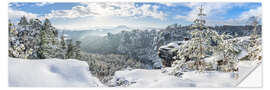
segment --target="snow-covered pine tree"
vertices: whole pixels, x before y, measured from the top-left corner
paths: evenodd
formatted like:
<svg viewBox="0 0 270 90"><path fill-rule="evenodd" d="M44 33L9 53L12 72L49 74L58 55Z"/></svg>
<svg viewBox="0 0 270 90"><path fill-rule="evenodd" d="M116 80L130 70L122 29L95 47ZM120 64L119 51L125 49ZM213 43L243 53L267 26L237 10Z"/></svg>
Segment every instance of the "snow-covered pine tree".
<svg viewBox="0 0 270 90"><path fill-rule="evenodd" d="M60 48L58 52L60 52L58 54L58 58L66 59L68 57L66 56L67 50L67 45L65 39L66 37L64 35L64 31L63 31L61 36L60 39L59 48Z"/></svg>
<svg viewBox="0 0 270 90"><path fill-rule="evenodd" d="M221 60L228 63L224 64L228 66L223 68L229 68L230 72L233 69L238 68L237 66L238 60L237 55L238 49L235 47L234 42L230 42L225 39L231 38L230 37L230 36L225 34L219 35L216 31L212 30L211 30L204 25L205 24L205 20L203 20L203 16L207 15L202 12L203 10L202 5L200 9L199 7L200 12L198 15L199 18L194 20L194 23L192 28L196 30L191 32L191 39L188 41L179 46L178 55L174 58L177 60L173 62L171 70L169 70L169 73L177 76L181 75L183 71L196 70L201 71L205 71L208 67L212 67L213 65L218 63L210 63L210 64L205 62L205 59L211 56L222 56Z"/></svg>
<svg viewBox="0 0 270 90"><path fill-rule="evenodd" d="M40 47L38 51L40 59L41 58L42 59L51 58L51 54L50 56L51 52L52 51L49 51L53 49L49 46L49 40L46 34L47 34L45 30L43 30L40 32L41 36L40 41L41 39L40 46Z"/></svg>
<svg viewBox="0 0 270 90"><path fill-rule="evenodd" d="M55 28L53 27L48 19L45 19L42 29L40 32L40 38L41 42L40 43L40 47L38 53L39 51L39 55L41 59L50 58L56 57L55 54L55 53L57 49L57 41L58 43L57 39L58 41L57 36L57 32Z"/></svg>
<svg viewBox="0 0 270 90"><path fill-rule="evenodd" d="M21 19L17 25L17 26L13 24L9 21L9 50L9 55L10 57L21 58L38 59L53 58L64 58L62 59L71 58L75 58L79 59L81 57L81 53L79 45L80 45L80 42L76 42L76 46L72 44L72 43L71 39L67 45L66 42L65 37L62 36L60 41L58 38L58 32L55 27L54 28L49 20L50 19L45 19L43 25L42 22L38 19L30 19L28 23L27 17L23 16L25 17L21 17Z"/></svg>
<svg viewBox="0 0 270 90"><path fill-rule="evenodd" d="M42 22L40 20L36 19L30 19L29 22L29 28L26 33L28 33L27 38L28 36L27 42L24 42L27 48L28 47L32 49L33 49L32 54L27 58L34 59L39 59L38 54L38 50L40 46L39 47L40 43L40 32L42 29Z"/></svg>
<svg viewBox="0 0 270 90"><path fill-rule="evenodd" d="M82 57L80 47L81 42L80 41L76 41L75 49L76 47L75 52L75 58L77 59L81 59L81 55Z"/></svg>
<svg viewBox="0 0 270 90"><path fill-rule="evenodd" d="M19 53L18 50L16 50L19 45L19 41L17 41L18 39L17 35L18 37L18 32L17 32L15 27L14 24L11 23L11 21L9 21L8 29L9 31L8 30L9 34L9 39L8 37L9 41L9 56L12 57L18 57Z"/></svg>
<svg viewBox="0 0 270 90"><path fill-rule="evenodd" d="M254 26L252 34L250 36L250 43L248 49L248 53L250 61L251 60L261 60L262 58L262 50L261 43L259 41L260 39L258 35L257 34L257 27L259 22L258 21L257 17L254 16L250 18L250 20L252 24L253 28Z"/></svg>
<svg viewBox="0 0 270 90"><path fill-rule="evenodd" d="M212 40L212 41L216 42L216 44L213 48L213 56L216 56L216 58L218 62L223 62L221 63L215 63L219 65L218 67L217 65L217 70L226 72L230 72L232 71L237 72L238 70L238 62L239 62L238 58L238 54L240 51L241 50L237 47L240 47L234 42L236 41L231 40L227 40L232 37L232 36L225 34L224 33L220 35L219 34L215 32L215 34L210 35L213 37Z"/></svg>
<svg viewBox="0 0 270 90"><path fill-rule="evenodd" d="M23 26L24 25L28 25L29 24L26 17L24 16L22 17L21 18L18 24L19 25Z"/></svg>
<svg viewBox="0 0 270 90"><path fill-rule="evenodd" d="M66 56L67 58L71 58L75 59L76 57L76 46L73 44L72 39L68 39L67 42L67 49Z"/></svg>
<svg viewBox="0 0 270 90"><path fill-rule="evenodd" d="M178 56L177 56L180 60L175 61L173 65L171 66L178 66L178 68L183 68L183 64L187 61L190 60L194 61L194 68L195 70L204 71L204 62L203 58L205 58L208 54L209 53L211 48L209 48L209 46L207 42L207 30L205 24L205 20L202 18L207 15L203 13L203 8L202 5L199 9L200 13L199 11L198 17L200 18L195 19L192 28L195 29L195 30L191 32L191 36L192 36L191 40L186 43L185 44L180 46L180 50L178 52ZM179 66L180 64L180 67Z"/></svg>
<svg viewBox="0 0 270 90"><path fill-rule="evenodd" d="M30 41L27 39L29 39L28 34L29 31L27 31L29 28L29 24L26 18L24 17L23 16L19 22L19 23L18 27L17 27L9 21L9 29L8 27L9 31L9 56L19 58L28 58L32 53L33 49L29 47L30 45Z"/></svg>

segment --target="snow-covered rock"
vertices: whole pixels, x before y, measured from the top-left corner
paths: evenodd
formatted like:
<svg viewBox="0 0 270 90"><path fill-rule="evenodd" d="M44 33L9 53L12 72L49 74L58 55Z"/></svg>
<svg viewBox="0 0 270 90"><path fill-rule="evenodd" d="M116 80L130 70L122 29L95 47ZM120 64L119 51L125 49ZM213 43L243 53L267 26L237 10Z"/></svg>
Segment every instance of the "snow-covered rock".
<svg viewBox="0 0 270 90"><path fill-rule="evenodd" d="M166 45L161 46L158 50L158 56L163 59L162 62L165 67L171 67L172 62L176 60L172 58L177 55L177 52L179 48L179 44L180 45L184 43L186 42L184 41L174 41L176 42L172 42Z"/></svg>
<svg viewBox="0 0 270 90"><path fill-rule="evenodd" d="M88 70L88 64L85 62L77 60L71 59L66 60L58 59L53 59L35 60L17 59L13 58L9 58L8 64L9 66L9 71L8 69L9 77L9 86L14 87L99 87L104 85L96 78L97 77L92 76Z"/></svg>

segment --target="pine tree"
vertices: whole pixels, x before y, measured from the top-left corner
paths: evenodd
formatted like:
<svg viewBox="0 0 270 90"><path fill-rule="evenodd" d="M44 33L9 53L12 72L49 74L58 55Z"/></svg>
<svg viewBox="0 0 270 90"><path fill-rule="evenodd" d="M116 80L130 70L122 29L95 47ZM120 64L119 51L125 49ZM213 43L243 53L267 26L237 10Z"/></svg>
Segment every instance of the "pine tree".
<svg viewBox="0 0 270 90"><path fill-rule="evenodd" d="M76 45L75 48L76 46L75 55L76 60L77 59L81 59L81 53L80 46L81 42L80 41L76 41Z"/></svg>
<svg viewBox="0 0 270 90"><path fill-rule="evenodd" d="M74 51L75 47L72 42L72 39L68 39L67 42L67 50L66 54L67 58L71 59L69 58L75 58L75 53L74 55L75 52Z"/></svg>
<svg viewBox="0 0 270 90"><path fill-rule="evenodd" d="M200 12L198 15L199 18L194 20L194 23L192 28L196 30L191 32L191 39L180 45L178 52L178 55L174 58L177 60L173 62L172 66L172 70L169 71L169 73L177 76L181 75L183 71L196 70L201 71L205 71L207 67L208 69L208 65L205 61L205 58L212 56L221 56L221 60L225 62L226 62L225 67L221 69L227 68L226 69L226 70L231 71L236 70L238 69L237 64L238 64L238 60L237 55L239 51L235 43L228 40L226 40L232 37L229 35L224 34L220 35L215 31L208 28L203 24L205 24L205 20L203 20L203 16L207 15L202 12L203 10L202 6L199 8ZM216 64L218 63L214 63L212 64Z"/></svg>
<svg viewBox="0 0 270 90"><path fill-rule="evenodd" d="M71 58L80 58L79 42L77 42L77 46L74 46L71 41L68 45L63 37L62 36L60 41L58 38L58 32L55 27L54 28L49 20L50 19L45 19L43 24L39 19L30 19L28 23L26 16L22 17L21 18L21 19L17 25L18 26L16 26L9 21L9 56L12 57L20 58L35 59L56 58L64 58L62 59Z"/></svg>
<svg viewBox="0 0 270 90"><path fill-rule="evenodd" d="M262 48L260 44L262 44L258 41L260 40L258 34L257 36L257 31L258 21L257 17L251 17L250 20L252 24L253 28L253 31L251 35L250 36L250 43L248 49L248 53L250 61L251 60L261 60L262 58L262 54L261 56L262 52Z"/></svg>
<svg viewBox="0 0 270 90"><path fill-rule="evenodd" d="M16 43L18 38L17 37L18 32L16 30L14 26L15 25L11 23L11 22L10 20L8 25L9 39L9 56L12 57L16 57L18 53L15 48L16 48L16 47L18 43Z"/></svg>
<svg viewBox="0 0 270 90"><path fill-rule="evenodd" d="M218 34L215 36L214 41L218 42L217 43L217 44L213 49L214 54L213 55L221 57L221 58L220 62L224 62L223 63L220 67L219 65L217 70L228 72L234 71L238 71L238 62L239 62L238 58L238 54L240 51L241 50L237 47L240 47L235 43L236 42L232 40L228 40L226 39L233 37L229 35L223 33L222 35L218 35Z"/></svg>
<svg viewBox="0 0 270 90"><path fill-rule="evenodd" d="M67 59L66 52L67 54L67 46L64 35L64 32L62 32L62 36L60 38L59 48L61 48L59 50L58 57L63 59Z"/></svg>
<svg viewBox="0 0 270 90"><path fill-rule="evenodd" d="M18 24L19 25L23 26L24 25L28 25L29 24L26 17L24 16L22 17L21 18Z"/></svg>
<svg viewBox="0 0 270 90"><path fill-rule="evenodd" d="M56 29L53 27L48 19L45 19L44 24L43 22L42 30L40 32L40 37L41 35L40 40L41 40L40 45L39 52L39 56L41 59L50 58L56 57L55 54L56 54L57 46L57 36L55 34Z"/></svg>
<svg viewBox="0 0 270 90"><path fill-rule="evenodd" d="M29 29L28 22L26 18L27 17L22 17L18 25L18 28L16 28L14 24L12 24L9 20L9 29L8 27L9 31L9 56L17 58L28 58L32 53L33 49L31 48L30 47L30 43L28 36L29 35L27 30Z"/></svg>
<svg viewBox="0 0 270 90"><path fill-rule="evenodd" d="M186 43L188 45L182 45L181 47L182 49L178 51L178 56L180 59L185 61L191 59L195 61L194 65L196 70L204 71L203 70L205 69L204 62L203 58L205 58L210 50L211 49L208 44L207 41L207 32L209 32L210 31L206 29L207 27L205 25L205 21L202 17L207 15L203 13L203 8L202 6L199 8L200 12L198 15L199 18L194 20L194 23L192 28L195 29L195 30L191 32L191 36L192 36L191 40ZM182 62L178 62L178 64L183 62L181 61Z"/></svg>
<svg viewBox="0 0 270 90"><path fill-rule="evenodd" d="M31 48L33 49L33 53L28 57L31 59L39 59L38 52L38 51L40 47L41 39L40 40L41 34L40 32L42 31L42 22L38 19L30 19L29 23L30 27L28 31L30 31L27 33L29 33L28 37L30 38L28 38L29 44L26 46Z"/></svg>
<svg viewBox="0 0 270 90"><path fill-rule="evenodd" d="M39 58L43 59L50 58L50 51L49 42L48 38L46 34L47 34L45 30L43 30L39 33L41 33L41 39L40 37L41 42L40 43L39 54Z"/></svg>

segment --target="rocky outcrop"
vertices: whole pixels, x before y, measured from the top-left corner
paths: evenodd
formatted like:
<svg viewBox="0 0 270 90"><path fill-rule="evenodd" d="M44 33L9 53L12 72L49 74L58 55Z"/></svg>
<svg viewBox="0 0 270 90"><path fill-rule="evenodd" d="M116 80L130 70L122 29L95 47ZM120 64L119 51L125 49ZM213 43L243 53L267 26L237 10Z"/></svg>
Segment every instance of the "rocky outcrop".
<svg viewBox="0 0 270 90"><path fill-rule="evenodd" d="M158 56L162 59L162 63L164 67L171 67L172 63L176 60L175 56L177 56L177 52L179 48L179 44L180 46L183 42L184 44L184 41L176 41L178 42L173 42L166 45L162 46L158 49Z"/></svg>

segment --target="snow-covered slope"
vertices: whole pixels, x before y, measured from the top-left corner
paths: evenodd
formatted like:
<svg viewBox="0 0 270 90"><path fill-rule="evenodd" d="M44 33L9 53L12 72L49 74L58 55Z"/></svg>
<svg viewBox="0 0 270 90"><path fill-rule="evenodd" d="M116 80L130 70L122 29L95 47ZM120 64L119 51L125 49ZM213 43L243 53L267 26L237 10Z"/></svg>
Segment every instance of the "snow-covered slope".
<svg viewBox="0 0 270 90"><path fill-rule="evenodd" d="M236 73L228 72L209 71L207 72L195 72L197 71L185 72L183 73L182 78L176 77L175 76L164 73L163 74L161 70L146 70L138 69L130 70L118 71L116 72L114 77L111 82L111 84L115 86L136 87L234 87L238 85L242 80L246 76L259 64L252 61L241 61L239 65L239 76L237 79Z"/></svg>
<svg viewBox="0 0 270 90"><path fill-rule="evenodd" d="M88 70L88 64L85 62L77 60L67 59L69 60L54 59L34 60L29 60L19 59L9 58L8 64L9 66L9 71L8 69L9 75L9 86L14 87L96 87L103 86L99 80L96 77L92 76Z"/></svg>
<svg viewBox="0 0 270 90"><path fill-rule="evenodd" d="M118 81L122 79L123 82L125 80L130 84L129 87L231 87L235 84L231 81L235 80L232 77L232 73L214 72L201 73L197 72L187 72L183 75L182 79L174 76L172 75L167 75L166 73L162 73L161 70L150 70L134 69L136 70L127 71L129 70L124 71L120 71L116 72L115 76L113 80L114 84L117 84Z"/></svg>
<svg viewBox="0 0 270 90"><path fill-rule="evenodd" d="M55 59L33 60L29 60L9 58L9 86L14 87L105 87L96 77L92 76L88 70L88 66L86 62L71 59L67 60ZM111 86L124 87L185 87L233 87L239 84L255 67L262 62L250 61L239 61L239 76L237 80L235 77L236 73L226 72L211 71L205 72L195 72L197 71L184 72L181 78L170 75L166 73L162 73L162 70L155 70L133 69L129 69L115 72L115 76L113 78L110 83Z"/></svg>

